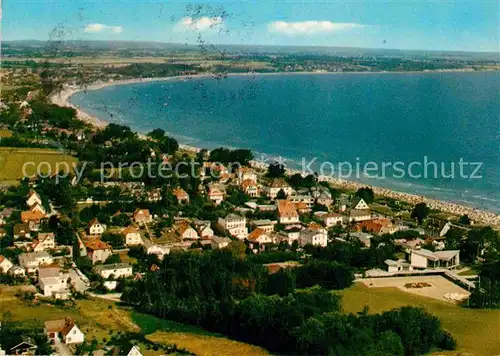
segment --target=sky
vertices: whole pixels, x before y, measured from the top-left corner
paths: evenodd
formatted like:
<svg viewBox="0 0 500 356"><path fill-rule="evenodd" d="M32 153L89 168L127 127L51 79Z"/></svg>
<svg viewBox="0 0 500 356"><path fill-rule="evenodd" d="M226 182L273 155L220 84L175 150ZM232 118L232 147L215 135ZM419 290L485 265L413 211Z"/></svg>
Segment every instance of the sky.
<svg viewBox="0 0 500 356"><path fill-rule="evenodd" d="M339 46L398 49L447 50L500 52L500 0L433 0L322 0L241 0L237 1L159 0L2 0L2 40L36 39L79 40L130 40L196 44L201 41L211 44L327 46Z"/></svg>

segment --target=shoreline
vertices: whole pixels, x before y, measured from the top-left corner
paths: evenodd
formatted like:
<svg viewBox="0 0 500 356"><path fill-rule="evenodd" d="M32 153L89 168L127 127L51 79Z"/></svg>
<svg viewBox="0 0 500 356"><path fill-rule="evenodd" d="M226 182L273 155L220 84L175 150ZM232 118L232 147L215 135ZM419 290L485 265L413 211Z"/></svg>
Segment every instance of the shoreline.
<svg viewBox="0 0 500 356"><path fill-rule="evenodd" d="M324 176L320 176L319 180L328 181L332 186L345 189L354 190L364 187L369 187L373 190L375 194L407 202L413 204L423 202L427 204L430 208L440 210L447 213L461 216L467 214L473 221L489 224L496 227L500 226L500 215L496 214L492 212L454 203L403 192L359 182ZM162 81L171 81L212 78L217 74L206 74L153 78L138 78L115 81L93 83L85 87L67 86L57 93L52 94L50 97L51 102L56 105L70 107L76 110L77 114L77 118L100 130L105 127L109 123L87 113L78 106L74 105L70 102L70 98L75 94L82 91L90 91L97 90L112 86L155 82ZM301 74L305 75L316 74L320 75L343 74L376 74L397 73L395 72L351 72L345 73L341 72L337 73L323 72L288 72L284 73L236 73L226 75L228 76L250 76L273 75L286 75ZM180 148L197 153L201 148L196 147L179 143ZM251 164L259 168L266 168L260 162L252 161ZM295 170L287 169L288 173L297 173ZM415 72L418 73L442 73L440 72ZM404 73L414 73L412 72L401 72Z"/></svg>

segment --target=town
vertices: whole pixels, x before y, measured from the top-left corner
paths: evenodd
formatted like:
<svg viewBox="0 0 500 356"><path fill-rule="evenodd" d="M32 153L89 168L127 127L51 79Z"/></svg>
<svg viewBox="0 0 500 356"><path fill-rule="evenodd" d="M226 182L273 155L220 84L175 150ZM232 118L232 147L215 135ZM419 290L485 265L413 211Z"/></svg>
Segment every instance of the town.
<svg viewBox="0 0 500 356"><path fill-rule="evenodd" d="M487 222L499 222L496 214L440 210L441 205L364 185L349 183L336 184L315 174L305 175L287 169L281 162L258 163L250 150L219 148L208 150L184 146L160 128L140 136L127 126L115 124L93 125L80 119L76 109L55 104L51 98L58 85L36 72L32 79L2 96L0 142L2 189L0 195L0 354L32 355L45 354L144 355L204 353L170 334L160 337L172 328L160 326L164 320L195 326L239 342L259 346L259 352L298 354L327 354L335 343L342 344L343 350L367 355L388 345L396 347L394 354L416 355L436 350L476 350L461 339L464 332L444 319L445 330L437 317L418 307L420 300L428 300L435 308L482 321L482 330L476 323L478 334L495 326L496 310L489 319L478 318L474 309L499 308L500 234ZM343 303L390 288L409 302L371 311L368 303L355 310ZM361 328L366 338L337 340L337 330L344 327ZM146 161L173 174L153 177L143 173ZM60 165L83 167L81 176L59 174ZM498 351L498 341L484 341L484 353ZM154 317L154 331L137 320ZM406 331L396 326L412 322L415 329ZM306 332L314 327L324 331L319 337ZM123 163L139 162L137 167L117 168ZM433 324L426 331L415 332L428 322ZM196 161L195 171L186 168ZM408 333L419 340L412 344Z"/></svg>

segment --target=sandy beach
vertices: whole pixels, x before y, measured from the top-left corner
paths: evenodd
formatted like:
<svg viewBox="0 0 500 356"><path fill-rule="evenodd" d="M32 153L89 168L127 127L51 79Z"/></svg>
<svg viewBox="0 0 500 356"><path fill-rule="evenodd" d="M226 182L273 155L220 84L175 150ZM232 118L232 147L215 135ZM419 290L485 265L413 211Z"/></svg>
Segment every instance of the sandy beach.
<svg viewBox="0 0 500 356"><path fill-rule="evenodd" d="M424 202L430 207L450 214L461 215L467 214L470 218L476 222L492 225L496 227L500 227L500 215L490 212L470 207L407 193L400 192L388 189L352 181L348 181L331 177L319 176L320 180L328 181L333 186L345 189L356 190L362 187L370 186L376 194L403 201L413 204ZM101 89L110 86L173 80L181 80L209 78L215 74L201 74L203 75L183 76L155 78L133 79L104 82L97 82L84 87L68 86L64 87L62 91L54 94L50 97L52 103L60 106L73 107L77 112L77 118L97 128L104 128L108 123L97 118L85 112L70 102L71 96L81 91L88 91ZM297 74L297 73L244 73L235 75L272 75ZM181 144L180 147L186 150L197 152L201 148ZM262 163L254 161L253 165L263 168ZM314 72L314 74L333 74L329 73ZM298 173L295 171L289 170L289 173ZM300 73L303 74L312 74L310 73Z"/></svg>

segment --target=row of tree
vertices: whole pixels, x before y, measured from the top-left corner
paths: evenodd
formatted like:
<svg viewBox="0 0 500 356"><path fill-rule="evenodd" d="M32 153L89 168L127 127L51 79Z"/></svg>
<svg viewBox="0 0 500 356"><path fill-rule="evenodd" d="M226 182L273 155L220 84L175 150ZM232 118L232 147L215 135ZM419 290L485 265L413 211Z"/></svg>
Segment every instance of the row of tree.
<svg viewBox="0 0 500 356"><path fill-rule="evenodd" d="M234 249L217 251L174 253L166 257L159 265L159 270L146 273L143 279L131 282L124 288L122 300L135 306L140 310L164 318L201 326L207 329L225 334L232 338L266 347L273 352L296 354L366 355L415 355L425 353L435 348L453 349L455 340L442 331L439 320L420 309L404 308L379 315L347 315L342 313L341 297L327 290L347 288L353 281L353 270L349 267L337 262L312 258L302 266L282 270L272 275L256 260L237 253Z"/></svg>

